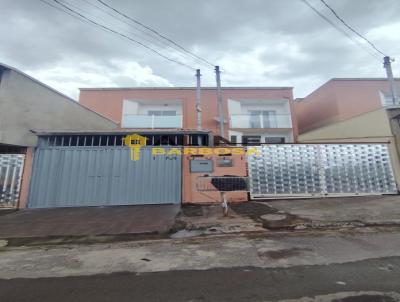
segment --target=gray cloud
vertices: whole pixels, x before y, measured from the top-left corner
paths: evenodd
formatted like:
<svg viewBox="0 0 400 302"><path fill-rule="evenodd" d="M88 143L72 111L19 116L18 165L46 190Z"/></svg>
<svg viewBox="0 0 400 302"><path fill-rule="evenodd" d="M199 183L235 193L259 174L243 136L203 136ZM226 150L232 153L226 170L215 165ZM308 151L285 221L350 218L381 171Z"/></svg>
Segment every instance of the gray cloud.
<svg viewBox="0 0 400 302"><path fill-rule="evenodd" d="M245 1L225 0L172 0L168 1L150 0L104 0L109 4L153 27L213 63L220 64L224 71L223 85L237 85L294 86L296 95L302 97L331 77L343 77L384 76L382 64L334 29L299 0L249 0ZM8 26L1 26L0 61L19 68L62 91L76 97L78 87L103 86L194 85L193 71L166 61L147 50L116 36L98 29L50 7L37 0L0 0L2 23ZM399 22L400 2L396 0L370 1L360 0L327 0L341 16L392 56L399 56L400 50ZM151 39L130 26L115 19L91 6L87 2L100 6L95 0L63 0L88 14L93 19L100 20L122 32L127 32L137 39ZM194 60L182 58L179 53L158 43L154 47L175 59L182 60L196 68L200 66ZM201 66L204 85L214 85L213 68ZM317 0L308 0L315 6L337 23L328 10Z"/></svg>

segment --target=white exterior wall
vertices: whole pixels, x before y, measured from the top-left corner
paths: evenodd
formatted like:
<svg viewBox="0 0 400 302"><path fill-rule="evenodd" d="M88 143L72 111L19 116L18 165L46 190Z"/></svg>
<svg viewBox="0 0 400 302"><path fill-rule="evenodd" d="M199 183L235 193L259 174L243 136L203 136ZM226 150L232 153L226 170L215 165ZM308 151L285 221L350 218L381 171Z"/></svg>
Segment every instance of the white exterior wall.
<svg viewBox="0 0 400 302"><path fill-rule="evenodd" d="M232 135L233 135L237 137L237 143L242 143L242 136L261 136L261 142L265 144L265 138L268 137L284 137L285 139L285 143L293 143L294 141L293 137L293 133L292 131L288 131L285 133L267 133L269 132L260 133L252 132L254 133L248 132L241 132L237 131L229 130L229 140Z"/></svg>
<svg viewBox="0 0 400 302"><path fill-rule="evenodd" d="M238 100L228 99L228 106L229 116L240 115L249 115L251 111L256 110L275 111L278 116L287 116L290 122L291 128L293 128L292 125L291 114L289 100L284 99L282 100L260 100L256 99ZM290 143L294 142L293 134L293 130L281 131L282 130L277 131L266 129L264 132L259 129L255 129L247 128L242 130L237 128L233 130L230 128L229 134L229 138L234 134L237 138L237 142L240 143L242 142L242 136L261 136L261 142L264 143L266 137L285 137L285 142Z"/></svg>
<svg viewBox="0 0 400 302"><path fill-rule="evenodd" d="M137 100L123 100L123 114L138 115L148 115L148 111L153 110L167 110L176 111L178 115L182 115L182 104L180 100L150 101L146 100L142 102Z"/></svg>

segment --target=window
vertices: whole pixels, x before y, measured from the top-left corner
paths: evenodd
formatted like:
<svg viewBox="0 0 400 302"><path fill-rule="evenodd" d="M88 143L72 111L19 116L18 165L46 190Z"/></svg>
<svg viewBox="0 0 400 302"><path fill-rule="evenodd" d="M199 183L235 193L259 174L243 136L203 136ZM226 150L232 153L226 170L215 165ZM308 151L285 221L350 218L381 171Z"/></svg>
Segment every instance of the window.
<svg viewBox="0 0 400 302"><path fill-rule="evenodd" d="M261 136L242 136L242 144L246 145L259 144L261 143Z"/></svg>
<svg viewBox="0 0 400 302"><path fill-rule="evenodd" d="M281 144L285 143L285 138L283 137L265 137L265 143L272 144Z"/></svg>
<svg viewBox="0 0 400 302"><path fill-rule="evenodd" d="M149 110L148 113L148 115L153 116L151 115L158 116L177 116L176 111L172 110Z"/></svg>
<svg viewBox="0 0 400 302"><path fill-rule="evenodd" d="M230 142L236 144L237 142L237 136L235 135L231 135L230 140Z"/></svg>
<svg viewBox="0 0 400 302"><path fill-rule="evenodd" d="M277 127L276 115L276 111L268 110L249 110L250 116L250 128L273 128Z"/></svg>

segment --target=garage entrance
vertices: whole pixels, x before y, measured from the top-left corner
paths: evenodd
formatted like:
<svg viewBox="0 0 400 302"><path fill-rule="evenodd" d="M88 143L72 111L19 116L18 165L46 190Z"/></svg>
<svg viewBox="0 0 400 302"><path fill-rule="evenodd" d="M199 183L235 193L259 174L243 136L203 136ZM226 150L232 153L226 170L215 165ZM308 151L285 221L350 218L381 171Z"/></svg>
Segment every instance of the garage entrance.
<svg viewBox="0 0 400 302"><path fill-rule="evenodd" d="M48 142L42 138L35 153L28 208L34 208L101 206L157 204L179 204L181 200L181 155L152 155L152 147L143 147L140 151L140 160L134 161L130 159L130 149L121 143L122 136L116 138L112 137L102 142L100 137L91 137L84 141L79 142L79 137L72 138L68 141L52 141Z"/></svg>
<svg viewBox="0 0 400 302"><path fill-rule="evenodd" d="M258 154L248 155L248 164L250 183L250 195L252 199L273 198L339 196L390 194L396 194L397 190L390 159L388 148L386 144L287 144L283 145L271 145L257 146Z"/></svg>

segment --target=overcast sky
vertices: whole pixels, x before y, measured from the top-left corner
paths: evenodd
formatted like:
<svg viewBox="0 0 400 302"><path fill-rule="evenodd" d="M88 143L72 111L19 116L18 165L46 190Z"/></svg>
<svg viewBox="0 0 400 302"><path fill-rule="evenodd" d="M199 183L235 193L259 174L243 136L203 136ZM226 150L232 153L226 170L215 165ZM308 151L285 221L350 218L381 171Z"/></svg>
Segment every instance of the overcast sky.
<svg viewBox="0 0 400 302"><path fill-rule="evenodd" d="M293 86L295 97L303 97L332 77L385 77L381 62L323 20L300 0L103 0L113 7L153 28L201 57L223 69L222 84L226 86ZM132 42L83 22L49 6L38 0L0 0L1 37L0 48L0 62L13 66L76 99L79 87L184 86L195 86L194 71L171 62ZM345 20L389 55L398 59L393 65L395 76L400 76L400 0L326 0ZM95 6L105 9L97 0L59 0L92 19L153 47L167 56L196 68L201 68L203 85L215 85L213 67L196 63L195 60L156 41L128 20L118 16L119 20ZM342 28L339 22L319 0L307 0L314 6ZM375 55L381 56L365 43L364 47ZM45 0L56 5L52 0Z"/></svg>

